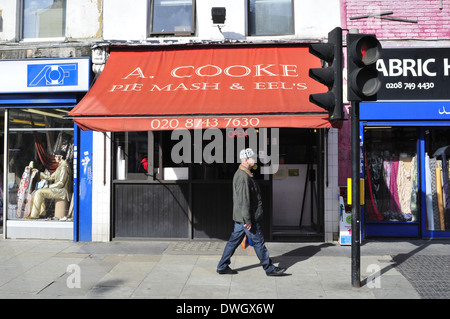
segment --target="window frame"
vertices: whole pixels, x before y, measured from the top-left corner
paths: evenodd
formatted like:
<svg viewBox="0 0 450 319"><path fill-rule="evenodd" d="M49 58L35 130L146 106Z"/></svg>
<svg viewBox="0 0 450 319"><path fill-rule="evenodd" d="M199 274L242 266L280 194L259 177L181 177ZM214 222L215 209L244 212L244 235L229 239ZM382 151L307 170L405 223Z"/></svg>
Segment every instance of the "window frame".
<svg viewBox="0 0 450 319"><path fill-rule="evenodd" d="M150 181L154 180L155 170L154 149L153 148L154 138L153 131L133 131L129 132L125 131L123 132L117 132L113 133L112 140L112 147L111 149L113 153L112 155L113 161L113 180L118 181L122 180L129 181ZM146 150L148 161L148 172L129 172L130 159L135 157L129 155L129 148L130 144L132 145L138 141L137 139L133 139L129 134L141 133L140 137L144 137L147 145ZM118 167L117 148L121 144L123 144L123 150L125 157L125 169L124 174L125 174L123 179L119 179L117 172ZM120 135L123 134L123 140L119 139L117 135Z"/></svg>
<svg viewBox="0 0 450 319"><path fill-rule="evenodd" d="M153 32L154 10L154 5L155 1L153 0L149 0L149 4L148 17L147 21L148 21L147 29L148 31L148 37L169 36L190 36L195 35L196 31L196 0L189 0L192 4L192 16L191 18L192 30L188 31L180 31L158 32Z"/></svg>
<svg viewBox="0 0 450 319"><path fill-rule="evenodd" d="M60 41L64 41L66 38L67 16L67 0L63 0L63 21L62 21L64 33L62 36L56 37L25 37L24 33L25 31L25 0L21 0L20 3L20 12L19 37L20 41L27 42L34 42L38 41L41 42Z"/></svg>
<svg viewBox="0 0 450 319"><path fill-rule="evenodd" d="M250 8L250 1L253 1L251 0L247 0L247 36L252 37L262 37L267 36L265 37L278 36L294 36L295 34L295 9L294 4L295 6L295 2L294 0L290 0L291 2L292 23L292 31L293 32L284 34L280 33L280 34L276 33L270 34L252 34L251 31L251 23L250 15L251 17Z"/></svg>

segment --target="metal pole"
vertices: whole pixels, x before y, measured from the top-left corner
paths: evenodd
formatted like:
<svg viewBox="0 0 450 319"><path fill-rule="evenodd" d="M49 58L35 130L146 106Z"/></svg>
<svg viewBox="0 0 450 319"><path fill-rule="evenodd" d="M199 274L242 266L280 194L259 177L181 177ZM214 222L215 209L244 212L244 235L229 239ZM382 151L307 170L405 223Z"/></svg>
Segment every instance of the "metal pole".
<svg viewBox="0 0 450 319"><path fill-rule="evenodd" d="M3 155L4 153L3 164L3 238L6 239L7 237L7 222L9 207L8 209L9 197L8 178L9 167L8 163L9 159L9 154L8 150L9 150L8 144L9 134L9 110L6 108L4 112L4 144Z"/></svg>
<svg viewBox="0 0 450 319"><path fill-rule="evenodd" d="M351 240L352 238L351 255L351 268L352 286L358 288L360 287L360 145L359 122L359 102L352 101L351 108L351 166L352 188L352 218L351 225L352 233Z"/></svg>

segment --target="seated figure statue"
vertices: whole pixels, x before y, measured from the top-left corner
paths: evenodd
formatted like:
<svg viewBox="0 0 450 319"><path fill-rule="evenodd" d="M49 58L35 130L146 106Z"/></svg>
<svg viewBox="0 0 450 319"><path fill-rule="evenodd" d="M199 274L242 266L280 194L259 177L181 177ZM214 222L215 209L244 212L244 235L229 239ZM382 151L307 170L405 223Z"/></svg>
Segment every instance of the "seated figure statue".
<svg viewBox="0 0 450 319"><path fill-rule="evenodd" d="M71 171L69 165L64 158L66 154L64 151L57 151L53 154L55 155L55 160L59 165L55 172L50 175L47 175L41 172L40 174L40 178L49 181L50 185L35 191L32 200L32 207L30 215L27 219L36 219L41 217L45 217L46 213L45 203L45 199L65 200L69 201L71 182ZM33 169L33 172L37 173L38 169Z"/></svg>

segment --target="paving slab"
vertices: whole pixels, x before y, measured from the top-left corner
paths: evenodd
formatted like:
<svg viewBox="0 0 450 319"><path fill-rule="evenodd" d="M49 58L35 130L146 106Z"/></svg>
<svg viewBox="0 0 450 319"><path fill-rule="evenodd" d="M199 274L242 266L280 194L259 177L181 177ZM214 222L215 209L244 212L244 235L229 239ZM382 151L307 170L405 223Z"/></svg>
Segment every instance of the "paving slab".
<svg viewBox="0 0 450 319"><path fill-rule="evenodd" d="M216 268L226 243L221 241L114 241L107 243L0 239L0 298L52 299L63 298L154 299L177 299L181 300L202 299L260 299L264 300L277 299L406 299L449 298L450 266L450 241L402 241L366 242L361 247L361 288L351 287L351 247L331 243L266 243L274 264L288 268L284 277L267 277L252 248L243 249L239 246L231 261L231 267L239 272L235 275L217 275Z"/></svg>

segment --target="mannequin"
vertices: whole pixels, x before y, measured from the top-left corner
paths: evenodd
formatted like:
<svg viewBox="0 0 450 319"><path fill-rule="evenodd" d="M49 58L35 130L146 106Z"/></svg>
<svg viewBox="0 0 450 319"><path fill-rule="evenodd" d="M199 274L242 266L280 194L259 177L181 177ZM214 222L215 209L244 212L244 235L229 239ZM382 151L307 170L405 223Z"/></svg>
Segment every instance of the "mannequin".
<svg viewBox="0 0 450 319"><path fill-rule="evenodd" d="M69 165L64 159L65 155L65 151L58 151L54 153L56 162L58 163L58 167L54 173L49 176L41 172L39 178L49 181L50 185L36 191L33 196L31 213L28 219L36 219L40 217L45 217L46 213L45 203L44 199L66 200L70 200L71 173ZM33 172L37 173L38 169L33 169Z"/></svg>

